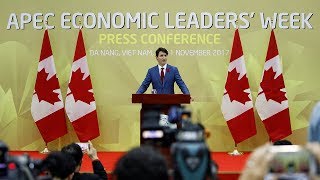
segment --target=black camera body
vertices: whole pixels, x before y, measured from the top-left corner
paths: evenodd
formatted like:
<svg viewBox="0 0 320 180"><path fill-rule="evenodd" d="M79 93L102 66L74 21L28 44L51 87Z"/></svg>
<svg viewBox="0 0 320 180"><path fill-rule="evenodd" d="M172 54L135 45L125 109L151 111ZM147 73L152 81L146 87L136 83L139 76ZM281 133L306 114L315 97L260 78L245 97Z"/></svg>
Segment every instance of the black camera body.
<svg viewBox="0 0 320 180"><path fill-rule="evenodd" d="M214 167L211 161L210 151L208 147L205 142L204 135L204 131L201 126L190 122L185 124L185 126L178 132L176 137L177 141L171 146L171 151L174 167L174 179L181 180L179 179L188 180L198 179L201 180L210 177L210 179L215 179L214 175L216 174L217 167Z"/></svg>
<svg viewBox="0 0 320 180"><path fill-rule="evenodd" d="M25 154L18 156L10 156L8 153L9 148L6 145L6 144L1 141L0 142L0 180L5 180L3 179L10 180L34 180L39 175L42 170L41 169L41 164L42 160L32 159L28 156L30 155Z"/></svg>
<svg viewBox="0 0 320 180"><path fill-rule="evenodd" d="M216 179L217 168L213 162L212 164L210 151L205 141L204 134L204 128L199 124L195 124L191 122L191 112L186 110L182 107L178 106L173 106L169 109L168 114L169 115L168 120L171 123L180 123L182 127L180 128L173 129L168 126L163 126L159 125L160 118L161 106L154 106L151 108L146 110L143 115L143 123L141 129L141 144L146 144L161 149L168 162L169 168L173 168L174 172L174 179L192 180L196 179L199 180L207 178ZM166 154L167 151L162 149L170 149L170 155Z"/></svg>
<svg viewBox="0 0 320 180"><path fill-rule="evenodd" d="M177 129L173 129L167 126L162 126L159 124L160 118L161 110L163 107L159 105L154 105L145 110L143 114L143 122L141 128L141 144L149 145L157 147L170 147L170 146L174 141L175 143L175 138L177 131Z"/></svg>

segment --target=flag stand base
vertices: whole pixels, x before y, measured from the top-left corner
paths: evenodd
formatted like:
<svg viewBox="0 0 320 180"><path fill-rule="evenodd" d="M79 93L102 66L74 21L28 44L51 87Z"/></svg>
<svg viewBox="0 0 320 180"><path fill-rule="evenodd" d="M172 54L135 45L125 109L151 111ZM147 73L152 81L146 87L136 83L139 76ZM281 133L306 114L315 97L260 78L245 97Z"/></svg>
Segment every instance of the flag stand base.
<svg viewBox="0 0 320 180"><path fill-rule="evenodd" d="M43 150L39 153L44 154L49 154L50 152L50 151L46 145L44 149L45 150Z"/></svg>
<svg viewBox="0 0 320 180"><path fill-rule="evenodd" d="M239 152L236 147L233 151L228 153L229 155L234 156L239 156L243 155L243 152Z"/></svg>

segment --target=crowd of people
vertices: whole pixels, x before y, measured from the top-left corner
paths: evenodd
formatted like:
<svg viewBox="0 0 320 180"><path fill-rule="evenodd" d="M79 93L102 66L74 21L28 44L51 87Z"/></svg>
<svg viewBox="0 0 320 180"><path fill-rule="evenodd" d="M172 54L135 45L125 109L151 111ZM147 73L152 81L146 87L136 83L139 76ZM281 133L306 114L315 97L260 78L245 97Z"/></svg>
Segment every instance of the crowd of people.
<svg viewBox="0 0 320 180"><path fill-rule="evenodd" d="M72 143L63 147L60 151L50 152L42 161L41 166L46 175L44 179L91 180L108 179L107 172L100 161L96 150L91 142L89 141L87 150L83 151L79 145L75 143ZM173 176L168 167L168 163L162 154L153 147L149 146L140 146L132 149L120 158L117 162L111 176L115 180L126 180L130 179L149 180L164 180L173 179ZM273 143L267 143L257 148L251 153L241 174L240 180L249 180L269 179L265 177L270 171L270 166L276 155L275 152L271 151L272 147L280 146L285 147L295 147L289 140L281 140ZM318 163L320 160L320 146L319 142L310 142L305 146L298 146L302 149L305 149L313 155ZM92 161L93 173L81 173L80 170L84 154L87 154ZM310 174L310 172L305 172L310 179L316 179L320 177L318 173Z"/></svg>
<svg viewBox="0 0 320 180"><path fill-rule="evenodd" d="M108 179L107 173L97 155L97 151L89 140L89 148L85 153L89 156L92 162L93 173L79 173L80 170L83 156L83 152L80 146L76 143L72 143L62 148L61 151L50 152L42 162L42 169L47 174L46 179L53 179L57 180L61 179L72 180L104 180ZM138 147L131 150L119 159L113 172L112 179L120 180L133 179L148 180L146 179L161 180L165 180L169 179L167 164L165 158L153 148L149 146L141 146L143 147Z"/></svg>
<svg viewBox="0 0 320 180"><path fill-rule="evenodd" d="M115 168L112 173L112 179L119 180L137 179L142 180L165 180L172 179L166 160L156 149L150 146L143 146L134 148L129 151L117 161ZM54 179L102 179L108 179L107 174L97 155L97 151L93 146L91 142L89 142L89 148L86 152L92 161L93 173L80 173L79 171L82 163L83 153L80 146L75 143L70 144L62 148L62 150L58 152L52 152L42 162L49 175ZM276 154L270 150L272 146L291 146L293 147L291 142L287 140L281 140L273 143L267 143L259 147L253 151L247 161L244 169L240 177L240 180L248 180L246 179L254 180L265 179L266 175L270 172L270 165ZM320 145L316 142L312 142L301 148L306 149L316 157L317 162L320 162ZM306 173L310 179L314 179L318 178L318 174L310 174L307 171Z"/></svg>
<svg viewBox="0 0 320 180"><path fill-rule="evenodd" d="M135 179L142 179L163 180L170 179L171 175L166 160L158 151L151 147L140 146L132 149L119 159L112 174L112 179L120 180ZM62 148L61 152L50 153L42 163L48 164L48 171L52 177L63 179L107 179L108 177L104 168L97 155L97 151L89 140L89 148L86 152L92 161L93 173L79 173L83 155L81 148L78 144L73 143ZM255 149L249 157L239 179L244 180L250 179L251 180L268 179L268 174L273 173L270 169L272 163L274 163L275 158L279 158L276 152L272 151L273 147L280 146L288 148L295 148L298 146L292 144L289 140L280 140L272 143L269 142ZM320 123L317 123L320 118L320 113L318 113L320 106L320 104L315 107L311 117L309 129L308 142L305 146L299 146L299 148L307 151L314 157L317 166L315 172L310 173L310 165L302 164L305 169L297 174L298 176L304 173L307 179L320 179L319 165L320 159L320 146L318 134L320 130L318 127ZM287 168L292 170L294 172L284 171L282 172L287 174L283 177L278 174L277 178L290 177L295 177L295 164L289 164ZM308 161L311 161L310 157L308 156ZM293 154L293 156L298 156L298 154ZM283 154L286 156L289 154Z"/></svg>

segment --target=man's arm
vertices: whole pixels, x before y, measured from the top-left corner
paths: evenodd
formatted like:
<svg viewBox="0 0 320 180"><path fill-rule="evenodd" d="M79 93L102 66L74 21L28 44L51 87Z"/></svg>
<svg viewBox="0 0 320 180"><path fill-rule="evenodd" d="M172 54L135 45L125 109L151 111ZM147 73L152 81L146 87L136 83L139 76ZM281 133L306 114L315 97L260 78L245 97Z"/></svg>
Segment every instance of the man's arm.
<svg viewBox="0 0 320 180"><path fill-rule="evenodd" d="M175 75L175 80L177 84L181 90L183 94L190 94L190 93L187 87L181 77L179 73L178 68L175 67L175 72L174 77Z"/></svg>
<svg viewBox="0 0 320 180"><path fill-rule="evenodd" d="M149 86L151 82L151 76L150 69L149 69L145 78L141 85L137 91L136 94L142 94L146 91Z"/></svg>
<svg viewBox="0 0 320 180"><path fill-rule="evenodd" d="M88 151L87 152L89 157L92 161L92 163L94 174L98 175L100 178L101 179L107 180L107 174L104 168L97 155L97 151L93 146L91 142L92 141L88 141L89 145Z"/></svg>

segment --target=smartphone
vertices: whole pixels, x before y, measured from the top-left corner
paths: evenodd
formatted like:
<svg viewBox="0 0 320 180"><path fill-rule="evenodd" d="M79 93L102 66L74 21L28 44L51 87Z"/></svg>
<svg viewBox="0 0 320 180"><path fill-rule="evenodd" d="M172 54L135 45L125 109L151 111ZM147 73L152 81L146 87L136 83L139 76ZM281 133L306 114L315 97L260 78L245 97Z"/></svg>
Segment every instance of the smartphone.
<svg viewBox="0 0 320 180"><path fill-rule="evenodd" d="M78 144L80 146L82 151L87 151L89 148L89 144L88 143L84 143L79 142L75 144Z"/></svg>
<svg viewBox="0 0 320 180"><path fill-rule="evenodd" d="M296 145L282 145L278 146L274 146L270 147L269 151L273 153L274 156L270 163L269 167L269 171L265 177L266 180L273 179L308 179L312 176L318 174L318 168L319 166L315 156L311 152L304 148L300 146Z"/></svg>

